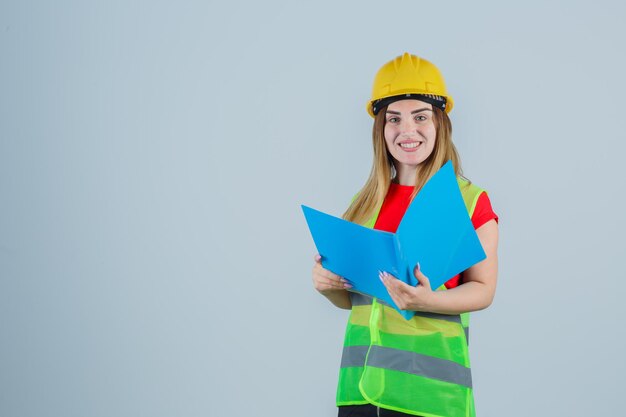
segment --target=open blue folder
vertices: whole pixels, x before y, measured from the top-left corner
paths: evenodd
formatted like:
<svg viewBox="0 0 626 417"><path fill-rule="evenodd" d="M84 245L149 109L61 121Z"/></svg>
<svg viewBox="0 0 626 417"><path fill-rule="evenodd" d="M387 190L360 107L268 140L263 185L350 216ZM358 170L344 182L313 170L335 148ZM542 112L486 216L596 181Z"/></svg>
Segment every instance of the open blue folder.
<svg viewBox="0 0 626 417"><path fill-rule="evenodd" d="M412 269L419 260L422 272L429 278L433 291L455 275L486 258L485 254L467 212L451 162L449 160L423 187L408 207L395 234L369 228L329 215L306 206L301 206L318 252L322 257L322 266L346 279L354 286L351 290L372 296L393 307L406 319L410 319L415 312L399 310L378 277L378 270L386 271L410 285L418 285Z"/></svg>

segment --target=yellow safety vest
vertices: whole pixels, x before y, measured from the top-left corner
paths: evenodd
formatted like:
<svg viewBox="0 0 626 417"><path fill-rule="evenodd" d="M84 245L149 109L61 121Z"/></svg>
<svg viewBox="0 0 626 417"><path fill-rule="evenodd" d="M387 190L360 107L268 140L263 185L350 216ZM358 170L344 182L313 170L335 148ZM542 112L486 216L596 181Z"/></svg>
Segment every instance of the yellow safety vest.
<svg viewBox="0 0 626 417"><path fill-rule="evenodd" d="M347 324L337 390L337 405L371 404L400 412L428 417L475 417L468 345L469 313L450 315L422 312L417 312L412 319L406 320L393 308L375 298L351 292L352 310ZM459 185L470 219L473 213L479 196L484 190L458 177ZM364 226L373 228L380 212L380 208ZM437 290L446 290L443 285Z"/></svg>

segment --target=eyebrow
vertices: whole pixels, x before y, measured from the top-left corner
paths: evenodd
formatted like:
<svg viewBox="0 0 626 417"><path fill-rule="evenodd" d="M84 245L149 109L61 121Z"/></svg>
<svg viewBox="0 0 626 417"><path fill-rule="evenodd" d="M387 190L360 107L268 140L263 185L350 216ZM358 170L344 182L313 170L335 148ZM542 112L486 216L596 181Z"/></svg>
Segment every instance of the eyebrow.
<svg viewBox="0 0 626 417"><path fill-rule="evenodd" d="M432 111L432 109L428 108L420 108L422 109L413 110L411 113L411 114L415 114L424 111ZM399 115L402 113L394 111L388 110L385 112L389 114Z"/></svg>

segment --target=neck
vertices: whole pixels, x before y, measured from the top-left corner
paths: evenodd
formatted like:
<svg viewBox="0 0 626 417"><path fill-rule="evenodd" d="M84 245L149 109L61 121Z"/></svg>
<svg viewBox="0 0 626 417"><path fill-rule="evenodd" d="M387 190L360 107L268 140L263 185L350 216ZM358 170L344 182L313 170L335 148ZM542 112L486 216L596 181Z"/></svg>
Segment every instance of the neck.
<svg viewBox="0 0 626 417"><path fill-rule="evenodd" d="M398 167L396 167L396 175L393 181L400 185L411 186L415 186L416 172L418 168L411 168L401 165Z"/></svg>

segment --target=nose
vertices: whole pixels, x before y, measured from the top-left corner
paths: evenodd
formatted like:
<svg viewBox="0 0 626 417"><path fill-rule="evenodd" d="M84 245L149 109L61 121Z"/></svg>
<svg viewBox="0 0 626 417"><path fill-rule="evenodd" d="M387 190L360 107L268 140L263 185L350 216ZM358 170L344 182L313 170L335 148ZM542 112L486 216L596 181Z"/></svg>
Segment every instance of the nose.
<svg viewBox="0 0 626 417"><path fill-rule="evenodd" d="M412 134L416 131L415 126L411 117L405 118L407 117L403 118L402 119L400 125L400 131L402 135L408 135Z"/></svg>

